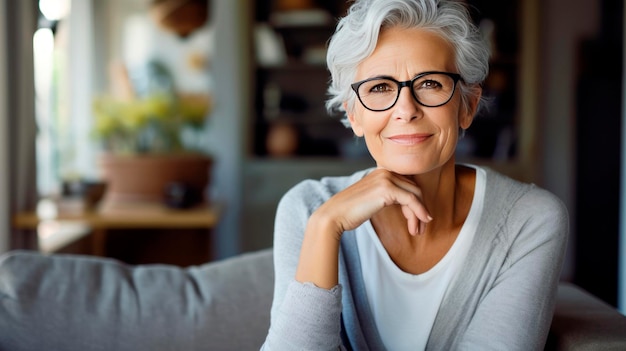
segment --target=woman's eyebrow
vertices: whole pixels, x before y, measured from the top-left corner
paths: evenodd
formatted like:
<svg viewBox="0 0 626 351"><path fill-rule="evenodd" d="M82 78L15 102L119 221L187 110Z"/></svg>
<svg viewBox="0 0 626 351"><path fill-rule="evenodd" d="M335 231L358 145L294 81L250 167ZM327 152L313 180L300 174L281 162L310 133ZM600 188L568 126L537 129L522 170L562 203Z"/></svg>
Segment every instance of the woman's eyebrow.
<svg viewBox="0 0 626 351"><path fill-rule="evenodd" d="M397 80L395 77L388 75L374 75L376 76L372 76L365 79L364 80L382 79L387 79L394 80L398 81Z"/></svg>
<svg viewBox="0 0 626 351"><path fill-rule="evenodd" d="M396 78L390 75L386 75L382 74L383 75L376 75L366 78L362 80L383 79L388 79L396 81L401 81ZM410 80L409 81L414 79L420 76L430 73L433 73L437 71L426 70L428 71L425 71L419 72L411 76Z"/></svg>

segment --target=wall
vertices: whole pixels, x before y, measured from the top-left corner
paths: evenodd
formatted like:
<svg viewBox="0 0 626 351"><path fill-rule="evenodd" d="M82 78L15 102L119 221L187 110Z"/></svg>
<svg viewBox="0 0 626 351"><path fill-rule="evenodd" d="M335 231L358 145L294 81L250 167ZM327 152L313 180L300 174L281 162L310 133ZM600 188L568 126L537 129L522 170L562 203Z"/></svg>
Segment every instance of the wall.
<svg viewBox="0 0 626 351"><path fill-rule="evenodd" d="M9 162L8 133L8 111L3 107L7 106L8 86L8 80L6 75L7 65L6 55L0 55L0 168L8 170ZM0 254L9 250L10 238L9 233L11 232L10 227L9 201L10 197L9 192L9 176L8 172L0 172L0 223L3 223L0 227ZM6 24L6 0L0 0L0 24ZM6 28L0 25L0 48L6 48Z"/></svg>
<svg viewBox="0 0 626 351"><path fill-rule="evenodd" d="M34 104L33 47L32 40L36 25L36 0L27 1L0 1L4 18L0 25L0 49L3 53L0 62L0 93L2 97L0 101L0 130L2 141L0 156L2 171L0 178L0 211L4 217L0 219L5 226L0 236L0 241L10 249L33 249L36 244L34 236L9 229L12 214L28 208L33 208L36 200L35 163L35 133ZM10 235L8 242L5 235Z"/></svg>
<svg viewBox="0 0 626 351"><path fill-rule="evenodd" d="M249 27L251 22L252 10L247 0L212 0L213 18L217 35L215 45L220 50L216 50L213 64L215 81L220 88L215 90L215 109L210 118L208 135L211 145L211 151L215 158L212 188L214 198L222 204L224 211L219 226L215 232L217 245L216 252L218 257L232 256L240 251L240 238L242 215L242 205L243 163L246 157L248 126L248 120L251 115L251 73Z"/></svg>
<svg viewBox="0 0 626 351"><path fill-rule="evenodd" d="M597 32L599 17L598 1L593 0L549 0L542 3L542 37L540 65L544 69L540 72L541 80L539 128L540 158L542 173L541 180L542 186L553 192L563 200L570 212L570 223L576 215L575 196L576 140L575 99L577 44L582 38L591 37ZM563 272L563 279L572 280L574 272L574 252L576 229L572 224L568 254Z"/></svg>
<svg viewBox="0 0 626 351"><path fill-rule="evenodd" d="M575 282L612 305L617 305L619 246L619 206L620 136L622 85L622 27L623 23L621 2L604 0L601 4L601 15L600 28L596 36L580 42L578 50L578 64L576 89L577 149L576 213L577 245Z"/></svg>
<svg viewBox="0 0 626 351"><path fill-rule="evenodd" d="M618 307L623 314L626 314L626 104L622 103L622 124L621 172L620 183L621 187L620 196L620 243L619 252L620 262L619 266L618 299ZM622 80L622 102L626 102L626 50L622 50L622 57L623 76ZM626 23L623 23L623 48L626 48ZM624 1L624 7L623 18L626 18L626 1Z"/></svg>
<svg viewBox="0 0 626 351"><path fill-rule="evenodd" d="M564 272L566 277L612 305L617 303L619 252L619 205L620 141L624 136L620 135L623 95L621 91L623 64L621 56L623 51L623 2L611 0L596 1L592 0L550 0L544 4L542 66L545 91L542 98L541 126L543 147L542 158L544 172L543 185L561 197L570 209L571 236L567 262Z"/></svg>

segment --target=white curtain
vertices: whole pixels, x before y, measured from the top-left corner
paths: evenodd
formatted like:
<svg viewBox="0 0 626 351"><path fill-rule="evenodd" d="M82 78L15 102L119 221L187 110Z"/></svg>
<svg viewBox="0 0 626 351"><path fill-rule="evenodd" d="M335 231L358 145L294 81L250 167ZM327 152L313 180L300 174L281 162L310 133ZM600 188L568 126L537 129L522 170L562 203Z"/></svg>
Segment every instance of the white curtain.
<svg viewBox="0 0 626 351"><path fill-rule="evenodd" d="M0 222L2 226L0 232L0 253L12 249L36 249L36 238L32 233L20 232L12 229L11 218L20 211L31 209L35 206L36 198L35 141L36 136L33 56L33 35L36 29L37 13L37 0L20 1L10 0L0 0L0 60Z"/></svg>

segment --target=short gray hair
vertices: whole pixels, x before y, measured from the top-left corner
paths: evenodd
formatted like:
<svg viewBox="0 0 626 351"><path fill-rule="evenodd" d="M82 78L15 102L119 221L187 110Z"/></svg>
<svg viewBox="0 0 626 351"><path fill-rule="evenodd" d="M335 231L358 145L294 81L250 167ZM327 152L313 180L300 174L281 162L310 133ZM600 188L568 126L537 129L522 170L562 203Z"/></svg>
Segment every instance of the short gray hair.
<svg viewBox="0 0 626 351"><path fill-rule="evenodd" d="M356 96L351 91L350 84L354 82L358 65L372 54L376 46L381 29L394 27L407 28L421 28L439 34L451 44L455 51L456 66L465 83L460 84L463 103L467 104L467 97L474 93L471 87L482 83L488 74L490 52L488 44L482 38L477 28L472 22L467 7L459 1L447 0L357 0L349 9L347 15L340 20L336 30L329 43L327 55L327 64L331 74L331 80L328 90L329 98L325 104L329 112L344 112L344 124L348 125L343 105L346 101L350 110L354 105Z"/></svg>

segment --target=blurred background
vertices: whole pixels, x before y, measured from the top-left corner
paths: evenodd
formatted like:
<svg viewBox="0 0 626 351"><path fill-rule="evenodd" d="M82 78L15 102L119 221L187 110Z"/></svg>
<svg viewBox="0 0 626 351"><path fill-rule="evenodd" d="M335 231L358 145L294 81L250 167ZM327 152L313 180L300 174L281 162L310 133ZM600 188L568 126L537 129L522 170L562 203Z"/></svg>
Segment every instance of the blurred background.
<svg viewBox="0 0 626 351"><path fill-rule="evenodd" d="M325 45L349 2L325 0L0 0L0 138L0 191L0 252L17 249L94 254L99 254L133 263L197 264L271 246L274 214L278 200L288 189L303 179L345 174L374 165L365 148L338 119L325 111L326 88ZM624 1L615 0L468 0L473 18L493 50L490 74L484 87L491 106L479 115L458 148L458 160L490 166L520 180L533 182L560 196L570 211L571 236L562 279L574 282L613 305L626 309L626 259L626 234L620 234L620 220L626 217L623 190L623 91ZM176 173L159 185L150 201L159 203L158 211L134 214L168 223L162 229L146 224L130 226L114 222L137 207L116 179L102 161L111 156L183 155L204 157L200 180ZM140 176L130 188L134 191L168 171L197 167L179 163ZM187 233L191 222L199 223L193 235ZM102 220L103 208L113 211Z"/></svg>

